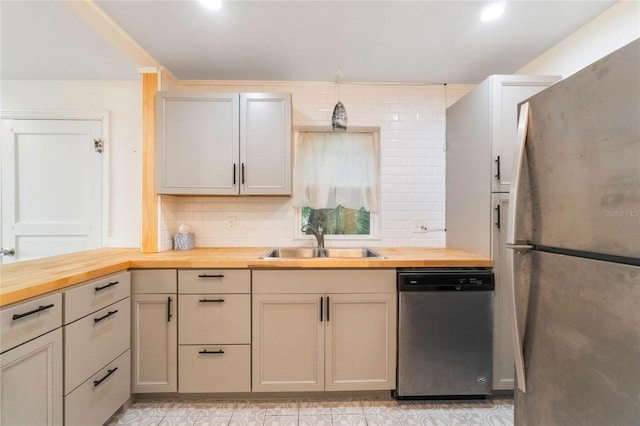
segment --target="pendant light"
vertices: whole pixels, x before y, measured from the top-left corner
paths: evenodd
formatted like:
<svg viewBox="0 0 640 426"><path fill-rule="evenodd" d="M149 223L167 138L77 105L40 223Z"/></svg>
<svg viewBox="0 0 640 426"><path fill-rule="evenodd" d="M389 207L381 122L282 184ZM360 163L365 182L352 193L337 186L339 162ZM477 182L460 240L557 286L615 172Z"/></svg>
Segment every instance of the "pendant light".
<svg viewBox="0 0 640 426"><path fill-rule="evenodd" d="M342 77L342 73L340 69L336 73L336 82L338 89L338 101L334 108L332 116L332 125L333 131L346 131L347 127L347 114L346 110L344 106L340 100L340 81Z"/></svg>

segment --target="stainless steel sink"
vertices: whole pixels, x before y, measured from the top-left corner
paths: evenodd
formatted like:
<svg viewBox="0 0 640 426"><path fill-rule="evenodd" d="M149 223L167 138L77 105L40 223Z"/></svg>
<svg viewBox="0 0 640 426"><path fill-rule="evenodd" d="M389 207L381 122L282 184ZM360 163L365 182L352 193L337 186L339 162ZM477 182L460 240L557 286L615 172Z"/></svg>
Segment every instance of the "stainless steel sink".
<svg viewBox="0 0 640 426"><path fill-rule="evenodd" d="M272 248L266 252L263 256L264 259L279 258L311 258L324 257L323 249L315 248Z"/></svg>
<svg viewBox="0 0 640 426"><path fill-rule="evenodd" d="M286 258L291 259L318 258L385 258L374 250L367 248L327 248L323 249L317 248L271 248L263 256L264 259Z"/></svg>
<svg viewBox="0 0 640 426"><path fill-rule="evenodd" d="M384 258L381 254L369 248L329 248L324 250L327 252L325 257L334 258Z"/></svg>

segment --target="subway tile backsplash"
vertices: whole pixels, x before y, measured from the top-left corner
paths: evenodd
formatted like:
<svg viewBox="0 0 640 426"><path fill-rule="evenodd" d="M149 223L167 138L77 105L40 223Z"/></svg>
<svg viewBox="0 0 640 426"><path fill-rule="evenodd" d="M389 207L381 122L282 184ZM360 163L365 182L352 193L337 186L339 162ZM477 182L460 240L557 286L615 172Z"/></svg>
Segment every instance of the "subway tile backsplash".
<svg viewBox="0 0 640 426"><path fill-rule="evenodd" d="M406 86L375 84L340 84L340 99L347 111L349 127L379 127L381 138L381 207L376 238L363 241L327 239L327 245L365 245L375 247L445 247L445 232L439 231L445 227L445 127L446 108L474 88L470 85L437 85ZM161 226L160 232L161 250L171 249L173 237L181 224L190 224L196 237L196 247L261 246L296 246L313 244L313 240L295 238L298 221L290 197L252 197L170 196L162 195L160 205ZM294 126L330 126L333 108L338 100L338 89L333 83L304 83L182 82L180 91L284 92L292 94L293 118ZM422 220L431 231L424 233L414 233L414 219ZM236 229L228 229L228 216L236 217Z"/></svg>

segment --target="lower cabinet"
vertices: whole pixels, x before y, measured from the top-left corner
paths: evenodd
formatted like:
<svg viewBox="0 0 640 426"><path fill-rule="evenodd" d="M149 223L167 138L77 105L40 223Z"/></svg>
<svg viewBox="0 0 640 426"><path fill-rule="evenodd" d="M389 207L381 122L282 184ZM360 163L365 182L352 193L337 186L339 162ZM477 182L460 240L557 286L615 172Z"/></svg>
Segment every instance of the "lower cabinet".
<svg viewBox="0 0 640 426"><path fill-rule="evenodd" d="M251 272L247 269L190 269L178 271L179 348L178 353L179 381L178 391L182 393L201 392L251 392Z"/></svg>
<svg viewBox="0 0 640 426"><path fill-rule="evenodd" d="M103 368L130 348L130 299L129 297L70 324L65 325L64 331L65 335L65 396L86 381L97 371Z"/></svg>
<svg viewBox="0 0 640 426"><path fill-rule="evenodd" d="M493 250L495 285L494 297L493 364L493 390L514 390L514 356L511 331L511 304L509 286L512 275L505 257L508 255L506 244L509 197L509 193L495 193L493 197L494 212L495 216L492 239Z"/></svg>
<svg viewBox="0 0 640 426"><path fill-rule="evenodd" d="M258 392L388 390L395 388L396 356L396 305L395 270L345 270L253 271L253 326L252 389Z"/></svg>
<svg viewBox="0 0 640 426"><path fill-rule="evenodd" d="M97 425L105 423L130 397L130 350L128 350L99 371L65 397L65 426Z"/></svg>
<svg viewBox="0 0 640 426"><path fill-rule="evenodd" d="M324 385L325 323L320 318L324 296L320 294L253 294L253 391L324 391Z"/></svg>
<svg viewBox="0 0 640 426"><path fill-rule="evenodd" d="M42 336L23 344L0 355L0 381L2 388L0 392L0 424L16 426L21 425L27 426L38 425L63 425L63 411L62 378L63 367L62 330L59 328Z"/></svg>
<svg viewBox="0 0 640 426"><path fill-rule="evenodd" d="M89 281L63 290L64 310L64 423L68 426L105 423L130 397L130 318L131 306L130 295L131 289L129 272L125 271Z"/></svg>
<svg viewBox="0 0 640 426"><path fill-rule="evenodd" d="M156 270L131 270L132 290L131 317L132 350L132 393L177 392L177 271L173 269L158 269Z"/></svg>
<svg viewBox="0 0 640 426"><path fill-rule="evenodd" d="M325 391L395 389L396 369L396 292L392 293L362 294L333 294L327 297L327 320L325 324Z"/></svg>
<svg viewBox="0 0 640 426"><path fill-rule="evenodd" d="M178 355L179 360L180 392L199 392L203 393L214 392L249 392L251 388L251 375L250 371L251 357L251 345L180 345Z"/></svg>

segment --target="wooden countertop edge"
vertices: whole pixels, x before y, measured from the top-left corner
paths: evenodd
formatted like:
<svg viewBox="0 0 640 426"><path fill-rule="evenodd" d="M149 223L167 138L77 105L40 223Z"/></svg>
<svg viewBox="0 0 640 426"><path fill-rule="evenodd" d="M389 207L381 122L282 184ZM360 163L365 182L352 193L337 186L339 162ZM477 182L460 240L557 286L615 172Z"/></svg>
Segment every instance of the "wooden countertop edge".
<svg viewBox="0 0 640 426"><path fill-rule="evenodd" d="M493 267L493 260L447 248L445 254L439 253L429 260L425 258L428 249L407 249L395 248L388 250L391 254L383 259L271 259L263 259L253 253L262 253L261 249L248 249L244 254L242 249L237 249L232 256L227 253L224 258L202 257L184 258L185 253L170 252L166 253L143 254L132 249L100 249L88 254L86 259L80 254L69 255L66 259L68 263L57 266L63 257L49 258L55 260L44 264L35 261L31 264L24 264L26 272L11 271L10 282L18 282L18 278L31 281L33 285L23 286L14 284L4 288L0 287L0 308L8 305L64 289L77 284L117 272L133 268L239 268L262 269L294 269L307 268L311 269L336 268L352 269L365 268L432 268L455 267ZM90 260L92 255L97 256L95 261ZM25 274L24 278L19 274ZM54 272L50 271L59 268Z"/></svg>
<svg viewBox="0 0 640 426"><path fill-rule="evenodd" d="M35 297L43 296L49 293L59 291L65 288L110 274L129 269L129 261L120 261L115 263L90 269L91 270L82 271L41 283L37 283L28 287L0 294L0 307Z"/></svg>

